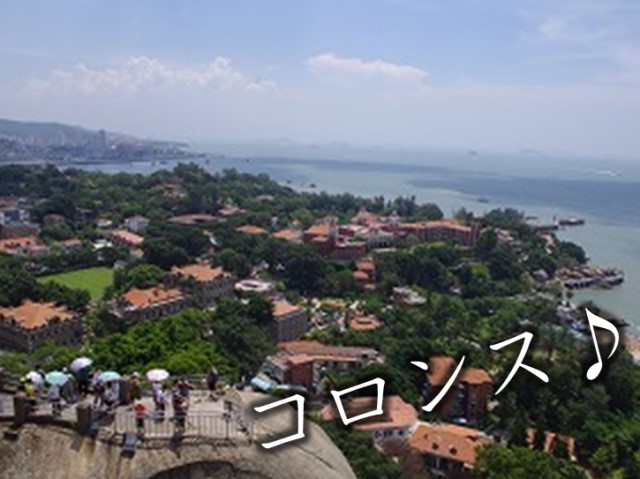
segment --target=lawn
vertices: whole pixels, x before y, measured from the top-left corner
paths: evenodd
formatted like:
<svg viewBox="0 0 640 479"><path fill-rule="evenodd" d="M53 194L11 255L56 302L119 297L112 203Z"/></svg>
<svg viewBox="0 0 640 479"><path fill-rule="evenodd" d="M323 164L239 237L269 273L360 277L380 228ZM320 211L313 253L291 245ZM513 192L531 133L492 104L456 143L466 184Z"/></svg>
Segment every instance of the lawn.
<svg viewBox="0 0 640 479"><path fill-rule="evenodd" d="M44 282L54 282L76 289L85 289L90 292L92 300L100 299L105 289L113 283L113 270L105 267L96 267L64 273L40 277L37 281Z"/></svg>

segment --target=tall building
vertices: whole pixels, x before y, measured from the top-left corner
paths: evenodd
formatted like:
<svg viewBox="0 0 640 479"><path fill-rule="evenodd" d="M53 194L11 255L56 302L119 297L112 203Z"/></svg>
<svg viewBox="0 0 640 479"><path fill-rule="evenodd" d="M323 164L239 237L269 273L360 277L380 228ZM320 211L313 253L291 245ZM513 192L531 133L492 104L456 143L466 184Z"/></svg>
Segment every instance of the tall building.
<svg viewBox="0 0 640 479"><path fill-rule="evenodd" d="M492 392L492 386L491 379L487 372L478 368L463 368L451 388L438 405L436 410L445 421L461 420L469 424L480 424L485 418L488 408L489 398ZM457 362L454 358L447 356L432 357L428 362L429 369L426 375L426 400L431 400L441 392L457 367Z"/></svg>

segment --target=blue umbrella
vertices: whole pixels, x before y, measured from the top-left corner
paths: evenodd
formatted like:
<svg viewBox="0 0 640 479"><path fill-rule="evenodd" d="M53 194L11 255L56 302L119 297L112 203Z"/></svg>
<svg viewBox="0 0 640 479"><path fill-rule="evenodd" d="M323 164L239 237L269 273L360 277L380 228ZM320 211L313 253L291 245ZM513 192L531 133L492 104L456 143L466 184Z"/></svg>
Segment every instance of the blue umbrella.
<svg viewBox="0 0 640 479"><path fill-rule="evenodd" d="M50 384L56 386L61 386L65 384L69 380L69 376L65 373L60 371L54 371L46 374L45 377L46 382Z"/></svg>
<svg viewBox="0 0 640 479"><path fill-rule="evenodd" d="M105 371L98 376L98 380L105 383L109 382L118 381L121 379L121 375L118 373L114 371Z"/></svg>

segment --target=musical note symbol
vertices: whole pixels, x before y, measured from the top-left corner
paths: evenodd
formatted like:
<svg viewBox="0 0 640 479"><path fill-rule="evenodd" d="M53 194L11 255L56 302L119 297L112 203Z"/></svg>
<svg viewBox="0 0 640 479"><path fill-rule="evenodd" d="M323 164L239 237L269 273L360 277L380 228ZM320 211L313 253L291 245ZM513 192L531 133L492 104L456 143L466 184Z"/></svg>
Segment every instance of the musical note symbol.
<svg viewBox="0 0 640 479"><path fill-rule="evenodd" d="M585 308L597 355L598 362L590 366L587 372L587 379L591 381L598 377L602 370L603 364L596 337L594 327L598 327L610 331L614 336L614 345L612 350L607 359L613 355L617 348L619 341L619 333L613 324L606 320L592 313L587 309Z"/></svg>

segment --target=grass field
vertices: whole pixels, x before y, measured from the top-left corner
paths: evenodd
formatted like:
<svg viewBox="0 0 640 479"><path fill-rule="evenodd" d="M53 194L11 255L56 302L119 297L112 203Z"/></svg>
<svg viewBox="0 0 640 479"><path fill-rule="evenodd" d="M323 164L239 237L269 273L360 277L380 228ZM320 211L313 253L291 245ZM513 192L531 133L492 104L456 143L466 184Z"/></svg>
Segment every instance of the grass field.
<svg viewBox="0 0 640 479"><path fill-rule="evenodd" d="M71 272L45 276L38 278L38 282L55 282L76 289L85 289L90 292L92 300L100 299L105 289L113 283L113 270L105 267L95 267Z"/></svg>

